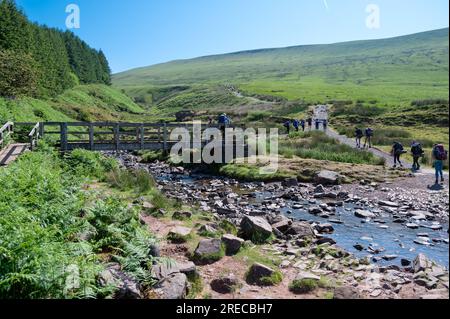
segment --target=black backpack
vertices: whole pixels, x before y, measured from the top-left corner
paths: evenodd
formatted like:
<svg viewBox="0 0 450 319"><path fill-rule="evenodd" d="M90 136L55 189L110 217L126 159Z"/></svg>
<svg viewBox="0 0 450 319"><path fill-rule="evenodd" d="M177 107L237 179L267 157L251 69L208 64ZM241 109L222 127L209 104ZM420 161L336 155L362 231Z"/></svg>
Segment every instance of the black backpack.
<svg viewBox="0 0 450 319"><path fill-rule="evenodd" d="M423 149L422 148L421 144L414 144L411 149L412 154L415 155L423 155L424 153Z"/></svg>

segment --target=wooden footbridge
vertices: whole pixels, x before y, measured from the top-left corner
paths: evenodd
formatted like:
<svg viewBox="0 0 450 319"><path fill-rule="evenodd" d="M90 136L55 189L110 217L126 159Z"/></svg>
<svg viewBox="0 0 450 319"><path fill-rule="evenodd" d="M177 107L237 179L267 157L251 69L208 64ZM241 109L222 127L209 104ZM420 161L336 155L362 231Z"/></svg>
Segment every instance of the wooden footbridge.
<svg viewBox="0 0 450 319"><path fill-rule="evenodd" d="M7 165L13 161L25 151L35 149L37 141L45 136L63 152L71 151L75 149L85 149L95 151L123 151L146 150L161 150L167 152L174 144L180 141L170 139L172 131L178 128L186 128L192 136L194 124L164 123L134 123L90 122L58 122L18 123L8 122L0 128L0 165ZM208 128L218 128L218 125L207 125L201 124L201 132ZM208 142L204 140L202 146ZM19 142L11 142L14 140Z"/></svg>

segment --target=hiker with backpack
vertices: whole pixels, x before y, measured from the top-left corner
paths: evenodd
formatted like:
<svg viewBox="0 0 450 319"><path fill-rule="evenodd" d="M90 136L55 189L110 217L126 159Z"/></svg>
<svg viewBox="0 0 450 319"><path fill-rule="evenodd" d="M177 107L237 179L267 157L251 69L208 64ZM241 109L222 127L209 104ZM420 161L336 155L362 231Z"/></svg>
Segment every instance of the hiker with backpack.
<svg viewBox="0 0 450 319"><path fill-rule="evenodd" d="M415 141L414 141L411 146L411 153L413 158L413 162L412 169L416 171L420 170L421 167L419 162L420 158L424 155L424 150L423 152L422 146L419 142Z"/></svg>
<svg viewBox="0 0 450 319"><path fill-rule="evenodd" d="M361 140L364 135L363 131L361 130L363 129L357 128L355 130L356 143L356 147L359 148L361 148Z"/></svg>
<svg viewBox="0 0 450 319"><path fill-rule="evenodd" d="M438 185L439 183L439 177L441 178L441 182L444 183L444 177L443 173L444 163L448 158L448 152L445 150L444 145L440 144L435 144L432 151L432 157L434 162L434 166L435 170L436 180L435 184Z"/></svg>
<svg viewBox="0 0 450 319"><path fill-rule="evenodd" d="M297 133L299 130L300 123L299 120L295 119L294 121L293 119L293 126L295 129Z"/></svg>
<svg viewBox="0 0 450 319"><path fill-rule="evenodd" d="M303 133L305 130L305 124L306 124L305 120L302 119L300 122L300 125L302 128Z"/></svg>
<svg viewBox="0 0 450 319"><path fill-rule="evenodd" d="M315 129L318 130L319 130L320 126L320 122L317 118L315 121Z"/></svg>
<svg viewBox="0 0 450 319"><path fill-rule="evenodd" d="M287 132L288 136L290 134L290 130L291 122L292 121L288 120L282 125L286 128Z"/></svg>
<svg viewBox="0 0 450 319"><path fill-rule="evenodd" d="M397 162L400 166L401 167L403 167L403 164L402 164L400 159L401 155L405 153L403 145L399 142L394 142L391 153L394 157L394 168L398 167L397 166Z"/></svg>
<svg viewBox="0 0 450 319"><path fill-rule="evenodd" d="M308 118L307 121L309 130L311 131L312 127L312 118Z"/></svg>
<svg viewBox="0 0 450 319"><path fill-rule="evenodd" d="M227 115L227 114L224 113L219 116L218 121L219 127L222 132L223 135L225 135L225 130L227 126L231 124L231 120L230 119Z"/></svg>
<svg viewBox="0 0 450 319"><path fill-rule="evenodd" d="M372 141L373 133L374 133L372 128L367 128L365 131L365 137L364 148L366 148L366 144L370 150L371 147L372 149Z"/></svg>
<svg viewBox="0 0 450 319"><path fill-rule="evenodd" d="M326 119L324 120L323 121L323 128L325 132L327 130L328 122Z"/></svg>

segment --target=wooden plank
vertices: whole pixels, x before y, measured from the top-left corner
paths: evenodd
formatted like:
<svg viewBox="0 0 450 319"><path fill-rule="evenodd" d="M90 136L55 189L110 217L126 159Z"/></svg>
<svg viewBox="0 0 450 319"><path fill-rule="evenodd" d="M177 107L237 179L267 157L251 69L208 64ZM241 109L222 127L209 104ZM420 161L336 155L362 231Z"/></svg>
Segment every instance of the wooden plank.
<svg viewBox="0 0 450 319"><path fill-rule="evenodd" d="M4 151L0 153L0 165L4 166L8 165L14 161L28 148L28 144L10 144Z"/></svg>

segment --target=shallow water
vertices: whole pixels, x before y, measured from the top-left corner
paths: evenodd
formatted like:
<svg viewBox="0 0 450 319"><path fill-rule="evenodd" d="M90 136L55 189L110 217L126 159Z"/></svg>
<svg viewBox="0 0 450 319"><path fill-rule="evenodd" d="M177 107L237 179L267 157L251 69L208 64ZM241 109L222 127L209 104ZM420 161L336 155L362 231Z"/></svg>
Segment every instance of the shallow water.
<svg viewBox="0 0 450 319"><path fill-rule="evenodd" d="M331 223L328 219L313 215L302 209L292 209L293 201L286 200L286 207L280 211L290 218L305 221L313 221L321 223L329 223L333 225L334 229L334 233L324 236L332 238L336 241L337 245L354 255L361 258L366 256L381 257L387 255L398 255L396 259L390 261L380 260L376 264L385 265L401 265L401 258L413 261L419 253L423 253L432 260L448 269L449 265L449 247L447 243L443 241L435 243L431 240L432 246L426 246L413 243L419 234L427 233L430 239L448 239L448 224L442 224L443 229L436 231L427 228L421 227L417 229L409 229L403 224L394 223L392 217L386 213L381 215L377 220L383 221L383 224L372 221L366 221L354 215L355 209L366 209L360 206L355 207L352 203L347 203L342 207L337 207L335 215L330 218L340 220L342 224ZM174 179L182 182L187 185L192 184L204 184L215 177L201 175L193 176L179 175ZM254 203L262 202L266 198L271 197L274 193L264 192L256 192L256 197L252 199ZM370 246L376 249L385 249L377 255L371 255L366 249ZM166 175L157 177L161 180L174 180L173 176ZM360 244L366 248L362 251L358 251L353 245ZM248 190L241 190L232 188L238 193L247 193ZM431 222L420 222L419 225L431 225ZM298 203L294 204L303 204L305 208L310 202ZM379 226L387 226L386 230Z"/></svg>
<svg viewBox="0 0 450 319"><path fill-rule="evenodd" d="M353 247L357 243L367 248L369 245L376 249L383 249L385 250L376 256L393 255L399 256L391 261L386 261L382 260L377 263L390 265L393 264L400 265L401 259L404 258L412 261L419 253L423 253L435 262L448 268L449 264L449 248L447 243L443 242L435 243L431 246L426 246L413 243L419 233L427 233L431 239L448 239L448 235L445 230L435 231L421 227L418 229L409 229L405 225L393 223L391 217L386 217L382 218L385 224L376 223L372 221L365 222L361 219L354 216L354 210L352 205L346 205L341 208L337 208L335 217L343 222L343 224L335 224L331 223L335 229L333 234L326 236L334 239L339 246L358 257L364 257L370 255L366 250L359 251ZM328 223L327 219L321 218L310 214L303 210L292 210L293 214L289 216L295 219ZM380 228L381 225L387 226L387 229ZM443 225L444 229L448 229L448 225ZM286 212L290 209L286 208L282 210ZM352 209L350 211L344 210L346 208Z"/></svg>

